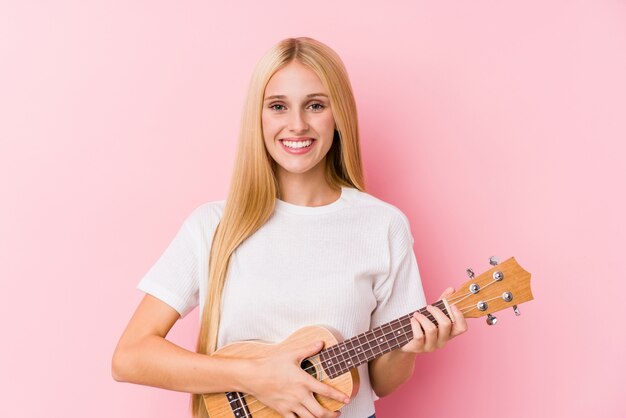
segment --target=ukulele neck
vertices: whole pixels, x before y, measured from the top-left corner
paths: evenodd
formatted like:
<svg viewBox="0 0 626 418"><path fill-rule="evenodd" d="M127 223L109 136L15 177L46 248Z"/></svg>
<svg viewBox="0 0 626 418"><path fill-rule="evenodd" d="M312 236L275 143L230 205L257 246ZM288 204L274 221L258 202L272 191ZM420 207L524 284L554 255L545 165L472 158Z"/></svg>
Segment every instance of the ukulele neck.
<svg viewBox="0 0 626 418"><path fill-rule="evenodd" d="M318 355L325 373L331 378L335 378L351 369L374 359L403 346L413 338L413 333L410 320L414 313L412 312L397 319L351 338L329 348L321 351ZM447 317L452 319L447 301L440 300L432 304L440 309ZM416 311L428 317L434 324L439 325L430 313L425 307Z"/></svg>

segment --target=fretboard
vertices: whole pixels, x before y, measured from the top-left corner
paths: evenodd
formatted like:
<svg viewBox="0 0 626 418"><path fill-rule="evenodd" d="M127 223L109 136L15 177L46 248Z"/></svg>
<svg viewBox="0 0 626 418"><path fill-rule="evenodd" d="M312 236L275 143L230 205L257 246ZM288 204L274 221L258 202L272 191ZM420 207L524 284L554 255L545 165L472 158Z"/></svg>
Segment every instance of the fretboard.
<svg viewBox="0 0 626 418"><path fill-rule="evenodd" d="M350 369L358 366L405 345L413 336L410 320L414 312L397 319L323 350L319 354L324 371L330 378L334 378L346 372ZM442 310L445 315L450 317L450 313L446 310L444 302L440 300L432 304ZM425 307L417 311L427 316L437 325L436 321Z"/></svg>

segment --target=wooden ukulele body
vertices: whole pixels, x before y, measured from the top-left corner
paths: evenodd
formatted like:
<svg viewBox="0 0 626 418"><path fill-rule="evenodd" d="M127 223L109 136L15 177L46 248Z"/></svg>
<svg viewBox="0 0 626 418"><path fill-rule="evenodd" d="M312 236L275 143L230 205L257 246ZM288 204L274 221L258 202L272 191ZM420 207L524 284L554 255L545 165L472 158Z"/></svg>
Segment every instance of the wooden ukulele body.
<svg viewBox="0 0 626 418"><path fill-rule="evenodd" d="M250 359L265 356L271 353L303 346L318 341L324 341L324 349L335 345L344 339L338 333L328 328L320 326L307 326L296 331L283 341L276 344L253 341L236 342L225 346L215 351L212 355L218 357ZM250 394L230 393L222 393L204 394L203 398L210 417L241 417L264 418L281 418L280 414L267 407ZM324 371L318 356L314 355L308 358L303 367L315 378L341 391L351 398L355 396L359 387L359 376L356 368L352 368L347 372L331 379ZM333 411L339 410L344 404L315 393L315 397L322 406Z"/></svg>

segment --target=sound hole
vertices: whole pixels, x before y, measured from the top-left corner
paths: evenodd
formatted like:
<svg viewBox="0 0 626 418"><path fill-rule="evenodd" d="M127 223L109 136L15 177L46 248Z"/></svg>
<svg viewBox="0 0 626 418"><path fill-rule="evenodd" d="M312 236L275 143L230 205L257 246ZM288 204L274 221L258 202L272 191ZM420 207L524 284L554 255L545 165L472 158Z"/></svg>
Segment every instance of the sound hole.
<svg viewBox="0 0 626 418"><path fill-rule="evenodd" d="M301 368L309 374L316 379L318 379L317 370L313 363L310 360L307 359L303 360L301 364Z"/></svg>

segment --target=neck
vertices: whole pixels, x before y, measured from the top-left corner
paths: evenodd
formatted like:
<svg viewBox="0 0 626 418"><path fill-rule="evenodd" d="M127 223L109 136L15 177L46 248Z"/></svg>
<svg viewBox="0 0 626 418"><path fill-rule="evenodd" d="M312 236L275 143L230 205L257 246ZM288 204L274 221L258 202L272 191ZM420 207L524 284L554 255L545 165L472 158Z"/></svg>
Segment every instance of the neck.
<svg viewBox="0 0 626 418"><path fill-rule="evenodd" d="M313 178L306 173L301 175L290 173L285 173L279 176L279 185L280 191L279 196L280 200L296 205L313 207L327 205L337 200L341 194L341 190L328 184L323 176L317 176Z"/></svg>

